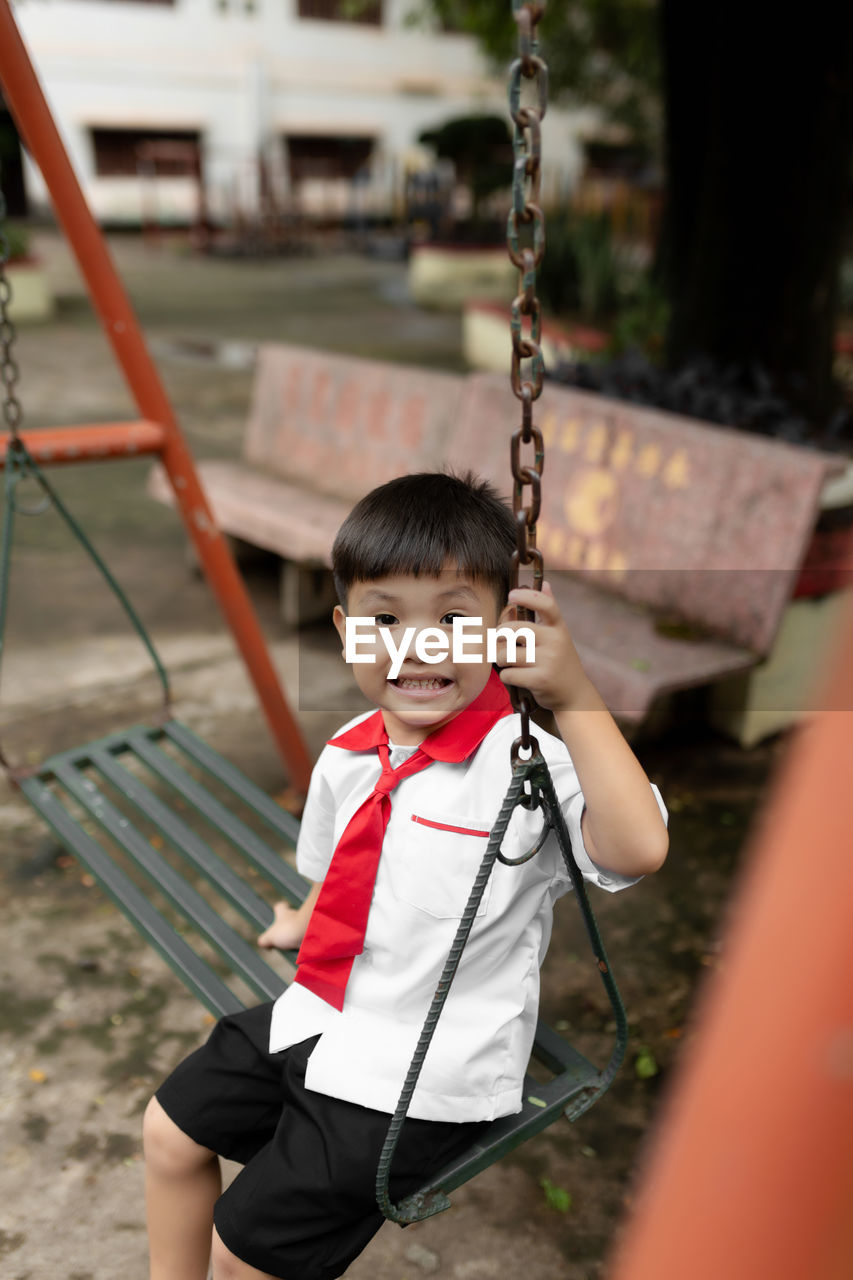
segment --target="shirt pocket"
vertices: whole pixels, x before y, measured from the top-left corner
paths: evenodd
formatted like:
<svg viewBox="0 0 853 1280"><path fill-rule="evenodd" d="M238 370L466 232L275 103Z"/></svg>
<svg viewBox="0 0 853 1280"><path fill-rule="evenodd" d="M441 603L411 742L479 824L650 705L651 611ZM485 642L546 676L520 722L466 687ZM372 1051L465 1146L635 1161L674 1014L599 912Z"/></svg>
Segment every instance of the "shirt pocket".
<svg viewBox="0 0 853 1280"><path fill-rule="evenodd" d="M445 919L461 919L487 846L490 829L490 821L431 810L421 810L410 815L401 843L401 851L393 869L394 892L398 898L436 918ZM491 876L475 914L480 917L486 913L491 890Z"/></svg>

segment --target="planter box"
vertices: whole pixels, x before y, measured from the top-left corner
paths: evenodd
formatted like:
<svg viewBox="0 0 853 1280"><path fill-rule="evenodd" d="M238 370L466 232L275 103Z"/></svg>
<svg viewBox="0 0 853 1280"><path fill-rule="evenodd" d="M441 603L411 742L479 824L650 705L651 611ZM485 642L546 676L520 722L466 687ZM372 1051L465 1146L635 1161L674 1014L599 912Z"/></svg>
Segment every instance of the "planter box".
<svg viewBox="0 0 853 1280"><path fill-rule="evenodd" d="M411 296L419 305L447 310L461 310L471 297L509 304L517 290L518 270L511 264L505 247L483 248L460 246L421 245L413 247L410 255L408 281Z"/></svg>
<svg viewBox="0 0 853 1280"><path fill-rule="evenodd" d="M11 320L15 323L46 320L52 316L54 309L54 300L48 284L46 269L36 260L20 260L7 264L5 271L12 291L9 311Z"/></svg>
<svg viewBox="0 0 853 1280"><path fill-rule="evenodd" d="M806 553L794 594L794 598L821 596L853 584L853 462L842 473L828 482L822 495L821 512L811 542Z"/></svg>
<svg viewBox="0 0 853 1280"><path fill-rule="evenodd" d="M710 720L713 726L748 748L822 707L819 703L823 675L844 611L853 605L853 463L842 474L830 480L823 491L821 514L790 604L785 611L775 643L766 661L749 674L721 682L710 693Z"/></svg>
<svg viewBox="0 0 853 1280"><path fill-rule="evenodd" d="M853 605L853 589L849 588L820 598L794 600L787 608L773 649L767 660L750 674L723 681L711 689L709 719L713 726L745 747L751 747L772 734L787 728L815 710L828 709L820 705L821 681L845 610Z"/></svg>
<svg viewBox="0 0 853 1280"><path fill-rule="evenodd" d="M509 322L509 307L477 300L466 304L463 311L463 351L467 364L474 369L509 373L512 349ZM564 326L542 319L542 349L546 368L552 368L561 361L578 359L602 351L608 344L608 336L601 331L583 326Z"/></svg>

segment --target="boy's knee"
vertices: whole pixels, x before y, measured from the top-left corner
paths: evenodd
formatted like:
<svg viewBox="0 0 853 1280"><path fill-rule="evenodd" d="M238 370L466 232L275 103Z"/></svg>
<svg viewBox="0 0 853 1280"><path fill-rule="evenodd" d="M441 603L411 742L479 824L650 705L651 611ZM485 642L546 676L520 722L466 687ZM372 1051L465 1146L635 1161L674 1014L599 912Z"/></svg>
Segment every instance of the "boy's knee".
<svg viewBox="0 0 853 1280"><path fill-rule="evenodd" d="M259 1271L239 1259L227 1248L214 1227L212 1242L212 1248L211 1257L214 1280L277 1280L268 1273Z"/></svg>
<svg viewBox="0 0 853 1280"><path fill-rule="evenodd" d="M161 1173L175 1175L193 1171L216 1158L213 1152L197 1143L181 1130L163 1109L156 1097L152 1097L145 1111L143 1122L143 1145L146 1163Z"/></svg>

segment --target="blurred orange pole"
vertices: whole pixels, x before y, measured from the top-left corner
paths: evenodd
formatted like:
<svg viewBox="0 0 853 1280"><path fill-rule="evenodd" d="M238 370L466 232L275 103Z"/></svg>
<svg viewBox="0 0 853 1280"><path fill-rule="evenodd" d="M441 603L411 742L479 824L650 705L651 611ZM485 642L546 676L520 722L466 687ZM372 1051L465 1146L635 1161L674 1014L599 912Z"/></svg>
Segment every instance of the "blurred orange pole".
<svg viewBox="0 0 853 1280"><path fill-rule="evenodd" d="M287 704L244 585L223 537L217 528L171 406L103 238L88 207L57 130L7 0L0 0L0 79L4 97L28 149L41 170L59 220L72 247L107 336L143 418L162 426L165 435L160 457L171 481L179 510L199 556L200 562L244 659L293 786L306 793L312 767L305 742Z"/></svg>
<svg viewBox="0 0 853 1280"><path fill-rule="evenodd" d="M719 971L710 981L702 1003L695 1040L686 1051L684 1064L640 1182L634 1217L625 1232L610 1280L850 1280L853 1272L853 612L849 609L834 672L818 705L824 708L798 731L774 786L755 840L742 890L737 896Z"/></svg>

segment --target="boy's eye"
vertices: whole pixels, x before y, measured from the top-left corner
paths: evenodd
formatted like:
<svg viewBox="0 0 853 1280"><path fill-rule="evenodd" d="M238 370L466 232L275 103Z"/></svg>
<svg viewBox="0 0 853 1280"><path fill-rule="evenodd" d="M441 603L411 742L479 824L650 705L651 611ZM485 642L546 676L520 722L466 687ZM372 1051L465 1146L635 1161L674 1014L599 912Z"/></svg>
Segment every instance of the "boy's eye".
<svg viewBox="0 0 853 1280"><path fill-rule="evenodd" d="M440 620L440 625L452 626L454 618L466 616L456 611L451 611L442 616Z"/></svg>
<svg viewBox="0 0 853 1280"><path fill-rule="evenodd" d="M387 613L374 615L374 622L379 626L389 627L397 624L398 620L395 616Z"/></svg>

